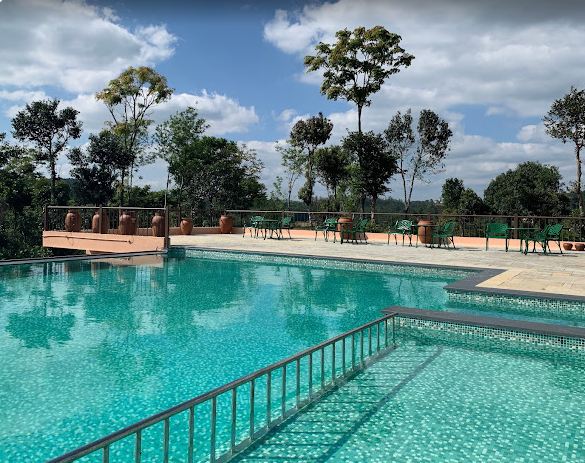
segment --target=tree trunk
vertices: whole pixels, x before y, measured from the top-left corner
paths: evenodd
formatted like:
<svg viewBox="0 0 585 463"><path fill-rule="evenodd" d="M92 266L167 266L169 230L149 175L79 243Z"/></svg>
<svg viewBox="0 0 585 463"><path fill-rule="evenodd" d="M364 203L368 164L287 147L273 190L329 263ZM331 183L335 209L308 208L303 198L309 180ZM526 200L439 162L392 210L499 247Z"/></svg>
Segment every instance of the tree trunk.
<svg viewBox="0 0 585 463"><path fill-rule="evenodd" d="M362 106L360 105L358 105L358 132L361 136L362 130L361 120L362 112Z"/></svg>
<svg viewBox="0 0 585 463"><path fill-rule="evenodd" d="M577 146L575 150L576 152L577 173L576 177L576 188L578 196L579 212L580 216L584 216L584 204L583 197L581 189L581 166L580 151L581 147Z"/></svg>
<svg viewBox="0 0 585 463"><path fill-rule="evenodd" d="M125 175L125 171L126 170L122 169L121 174L120 193L120 206L123 206L124 202L124 185Z"/></svg>
<svg viewBox="0 0 585 463"><path fill-rule="evenodd" d="M362 193L360 197L360 212L363 213L365 212L365 204L366 198L365 194Z"/></svg>
<svg viewBox="0 0 585 463"><path fill-rule="evenodd" d="M56 168L55 161L56 160L52 159L49 161L50 165L51 180L50 187L50 200L51 204L55 204L55 197L56 175Z"/></svg>
<svg viewBox="0 0 585 463"><path fill-rule="evenodd" d="M372 223L375 223L375 219L377 200L378 199L377 195L372 195L371 210L371 219Z"/></svg>

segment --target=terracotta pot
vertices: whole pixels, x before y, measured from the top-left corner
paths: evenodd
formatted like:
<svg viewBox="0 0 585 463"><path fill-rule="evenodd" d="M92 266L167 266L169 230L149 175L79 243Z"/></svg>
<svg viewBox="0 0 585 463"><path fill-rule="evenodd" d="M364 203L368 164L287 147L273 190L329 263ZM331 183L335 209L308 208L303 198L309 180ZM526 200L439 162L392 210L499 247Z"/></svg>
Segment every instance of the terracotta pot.
<svg viewBox="0 0 585 463"><path fill-rule="evenodd" d="M155 214L152 220L152 230L153 236L158 237L163 237L165 234L165 219L163 214L162 216L160 212L155 212Z"/></svg>
<svg viewBox="0 0 585 463"><path fill-rule="evenodd" d="M337 231L340 232L340 237L341 235L342 230L348 230L352 228L353 219L349 217L342 217L338 219ZM343 240L349 240L350 238L350 233L348 232L344 232L342 236Z"/></svg>
<svg viewBox="0 0 585 463"><path fill-rule="evenodd" d="M585 243L575 243L574 246L576 251L585 251Z"/></svg>
<svg viewBox="0 0 585 463"><path fill-rule="evenodd" d="M123 211L119 218L119 234L126 235L135 235L135 220L129 212Z"/></svg>
<svg viewBox="0 0 585 463"><path fill-rule="evenodd" d="M421 243L426 244L432 244L432 227L426 227L423 225L431 225L433 224L431 220L419 220L418 225L418 238Z"/></svg>
<svg viewBox="0 0 585 463"><path fill-rule="evenodd" d="M183 218L181 221L180 225L181 233L184 235L190 235L193 229L193 223L191 218Z"/></svg>
<svg viewBox="0 0 585 463"><path fill-rule="evenodd" d="M573 243L569 243L565 242L562 244L563 249L567 251L571 250L573 247Z"/></svg>
<svg viewBox="0 0 585 463"><path fill-rule="evenodd" d="M109 229L109 217L107 213L104 213L101 222L101 230L99 229L100 225L100 213L98 209L94 215L92 219L92 232L95 233L107 234Z"/></svg>
<svg viewBox="0 0 585 463"><path fill-rule="evenodd" d="M65 230L68 232L81 232L81 219L80 215L76 210L70 209L66 215L65 220Z"/></svg>
<svg viewBox="0 0 585 463"><path fill-rule="evenodd" d="M227 215L222 215L220 218L219 223L220 233L225 234L229 234L232 232L233 226L233 219L231 216Z"/></svg>

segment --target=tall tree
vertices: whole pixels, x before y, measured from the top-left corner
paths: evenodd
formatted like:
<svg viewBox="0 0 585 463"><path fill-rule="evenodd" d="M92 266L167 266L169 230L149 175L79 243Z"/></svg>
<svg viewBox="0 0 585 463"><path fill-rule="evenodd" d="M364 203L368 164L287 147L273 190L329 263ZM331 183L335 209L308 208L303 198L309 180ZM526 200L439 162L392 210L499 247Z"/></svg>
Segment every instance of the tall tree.
<svg viewBox="0 0 585 463"><path fill-rule="evenodd" d="M338 188L341 183L349 178L350 173L349 169L350 163L350 159L348 153L340 146L331 146L318 149L316 153L316 165L317 175L321 181L326 187L329 193L329 202L335 211L339 211L340 207L340 202L338 196Z"/></svg>
<svg viewBox="0 0 585 463"><path fill-rule="evenodd" d="M79 139L82 129L82 123L77 120L78 111L71 107L58 110L60 100L54 99L34 102L27 104L25 108L17 113L12 122L14 139L31 143L35 148L35 160L40 163L47 163L51 179L50 194L51 204L55 201L56 164L58 157L63 151L71 139Z"/></svg>
<svg viewBox="0 0 585 463"><path fill-rule="evenodd" d="M355 159L357 166L355 170L356 182L364 193L371 198L371 218L373 222L375 218L377 200L380 196L389 191L388 183L390 179L398 170L396 159L389 149L387 143L382 135L371 132L362 133L356 132L351 132L343 139L343 146L351 156Z"/></svg>
<svg viewBox="0 0 585 463"><path fill-rule="evenodd" d="M169 100L174 90L168 86L166 78L149 67L129 67L116 78L110 81L107 87L96 94L96 98L105 104L112 118L110 125L111 130L121 139L125 158L129 160L129 164L122 170L122 185L129 174L131 187L134 169L149 160L140 158L141 148L147 138L147 129L152 122L149 118L154 105ZM124 203L123 188L119 203Z"/></svg>
<svg viewBox="0 0 585 463"><path fill-rule="evenodd" d="M290 136L290 141L291 145L301 150L306 152L306 158L305 171L306 183L299 193L299 197L305 202L310 209L312 202L315 179L315 172L313 171L315 150L321 145L325 144L330 137L334 125L320 112L317 116L313 116L305 120L300 120L296 122L291 131Z"/></svg>
<svg viewBox="0 0 585 463"><path fill-rule="evenodd" d="M570 91L563 97L554 101L548 113L544 118L544 123L547 132L551 137L559 139L564 143L571 141L574 145L574 149L576 160L576 177L575 188L579 203L579 211L580 215L584 215L584 201L581 184L582 168L581 151L585 145L585 90L578 90L574 87L571 87Z"/></svg>
<svg viewBox="0 0 585 463"><path fill-rule="evenodd" d="M193 145L203 134L209 126L205 119L199 117L197 110L189 106L186 110L180 111L169 117L169 119L158 125L155 131L154 140L157 148L158 156L167 162L170 167L171 163L176 164L177 160L185 158L187 152L192 150ZM178 192L178 201L180 207L182 200L182 196L186 186L186 180L182 175L183 171L179 170L175 170L174 178ZM169 167L167 178L168 183L171 172Z"/></svg>
<svg viewBox="0 0 585 463"><path fill-rule="evenodd" d="M412 116L410 110L403 114L399 112L392 118L385 132L385 136L390 148L398 162L398 166L401 176L404 196L405 212L409 212L412 195L416 181L428 182L428 175L436 173L444 166L443 162L448 152L452 133L447 122L439 117L434 111L426 109L420 112L416 138L412 126Z"/></svg>
<svg viewBox="0 0 585 463"><path fill-rule="evenodd" d="M455 212L458 210L462 195L465 189L464 184L462 179L456 178L447 178L442 187L442 191L441 200L444 211L449 212Z"/></svg>
<svg viewBox="0 0 585 463"><path fill-rule="evenodd" d="M289 211L291 207L291 200L292 192L297 181L302 174L307 161L307 155L300 149L288 143L284 145L278 143L275 148L281 155L281 164L285 171L286 177L285 176L287 192L286 206Z"/></svg>
<svg viewBox="0 0 585 463"><path fill-rule="evenodd" d="M258 182L258 175L263 165L256 157L255 152L226 139L222 138L203 136L192 141L188 147L169 159L169 171L174 180L178 183L183 183L188 204L191 208L210 212L233 208L239 208L244 209L252 206L254 200L265 196L264 187Z"/></svg>
<svg viewBox="0 0 585 463"><path fill-rule="evenodd" d="M86 150L78 148L71 150L68 156L73 168L70 174L76 181L73 187L74 194L82 204L107 205L114 197L117 174L121 167L127 165L127 160L119 158L125 154L122 148L121 140L114 134L106 129L96 135L92 133L89 137L89 144Z"/></svg>
<svg viewBox="0 0 585 463"><path fill-rule="evenodd" d="M409 67L415 56L406 52L400 45L401 40L400 36L387 30L382 26L376 26L370 29L359 27L351 31L344 29L336 33L337 42L333 45L320 42L315 48L317 54L305 56L304 63L308 72L324 69L321 91L329 99L336 100L340 98L356 103L358 114L358 132L362 133L362 108L371 104L371 95L379 91L385 80L390 76L399 72L401 67Z"/></svg>
<svg viewBox="0 0 585 463"><path fill-rule="evenodd" d="M557 167L529 161L520 164L514 169L498 175L489 184L484 193L484 201L494 213L506 215L541 215L548 216L565 214L569 199L563 193L562 177Z"/></svg>

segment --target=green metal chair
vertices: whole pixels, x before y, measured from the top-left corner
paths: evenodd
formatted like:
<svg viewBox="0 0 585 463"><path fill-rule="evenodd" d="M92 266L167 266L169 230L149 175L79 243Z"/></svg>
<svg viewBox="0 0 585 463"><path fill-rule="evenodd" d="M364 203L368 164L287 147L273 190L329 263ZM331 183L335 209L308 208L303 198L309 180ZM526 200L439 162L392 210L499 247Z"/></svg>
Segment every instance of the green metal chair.
<svg viewBox="0 0 585 463"><path fill-rule="evenodd" d="M243 237L245 237L246 229L247 227L250 233L250 237L257 237L259 231L262 231L262 224L264 221L264 216L251 216L248 223L244 223ZM253 234L254 231L254 236Z"/></svg>
<svg viewBox="0 0 585 463"><path fill-rule="evenodd" d="M505 239L505 248L506 252L508 251L509 239L509 225L502 223L488 223L486 227L485 235L486 241L485 249L488 250L489 240L490 238L494 238Z"/></svg>
<svg viewBox="0 0 585 463"><path fill-rule="evenodd" d="M413 222L409 220L397 220L394 226L388 230L388 237L387 244L389 244L390 236L394 235L395 239L395 243L397 246L397 235L402 235L402 244L404 247L405 237L407 235L409 239L409 246L412 246L412 236Z"/></svg>
<svg viewBox="0 0 585 463"><path fill-rule="evenodd" d="M449 240L452 244L454 249L456 249L454 242L454 237L455 229L457 222L453 221L449 221L444 224L438 227L435 232L431 235L433 242L436 238L438 240L438 244L439 248L443 243L448 249L449 245Z"/></svg>
<svg viewBox="0 0 585 463"><path fill-rule="evenodd" d="M285 217L281 220L280 225L280 234L282 238L283 236L283 230L287 230L288 231L289 239L292 239L290 232L290 231L293 227L292 222L292 217L288 216L290 217Z"/></svg>
<svg viewBox="0 0 585 463"><path fill-rule="evenodd" d="M547 247L549 252L552 252L550 245L550 241L556 242L559 248L560 253L563 254L561 244L561 233L564 227L563 223L558 223L546 226L543 230L536 231L536 232L526 238L526 243L524 253L528 253L529 242L533 241L533 252L535 252L537 242L542 248L544 253L547 254Z"/></svg>
<svg viewBox="0 0 585 463"><path fill-rule="evenodd" d="M344 240L343 235L348 236L348 238L344 241L353 241L357 244L358 242L365 241L366 244L368 244L367 239L366 228L369 222L369 219L361 219L356 222L354 222L349 230L341 230L341 244Z"/></svg>
<svg viewBox="0 0 585 463"><path fill-rule="evenodd" d="M333 232L334 238L334 243L336 238L335 233L337 232L337 228L338 218L326 218L322 225L317 225L314 230L315 230L315 242L317 238L318 232L322 232L324 236L325 241L328 241L328 236L329 232Z"/></svg>

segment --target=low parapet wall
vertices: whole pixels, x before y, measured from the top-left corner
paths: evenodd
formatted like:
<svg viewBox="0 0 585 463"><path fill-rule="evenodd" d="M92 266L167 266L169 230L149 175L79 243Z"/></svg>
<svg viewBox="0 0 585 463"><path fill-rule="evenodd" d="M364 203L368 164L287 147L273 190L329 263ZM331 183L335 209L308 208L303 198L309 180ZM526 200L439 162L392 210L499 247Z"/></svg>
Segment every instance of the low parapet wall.
<svg viewBox="0 0 585 463"><path fill-rule="evenodd" d="M82 250L88 253L119 253L153 251L161 251L165 249L165 241L164 237L159 237L135 235L106 234L77 232L54 231L45 231L43 234L43 247Z"/></svg>

